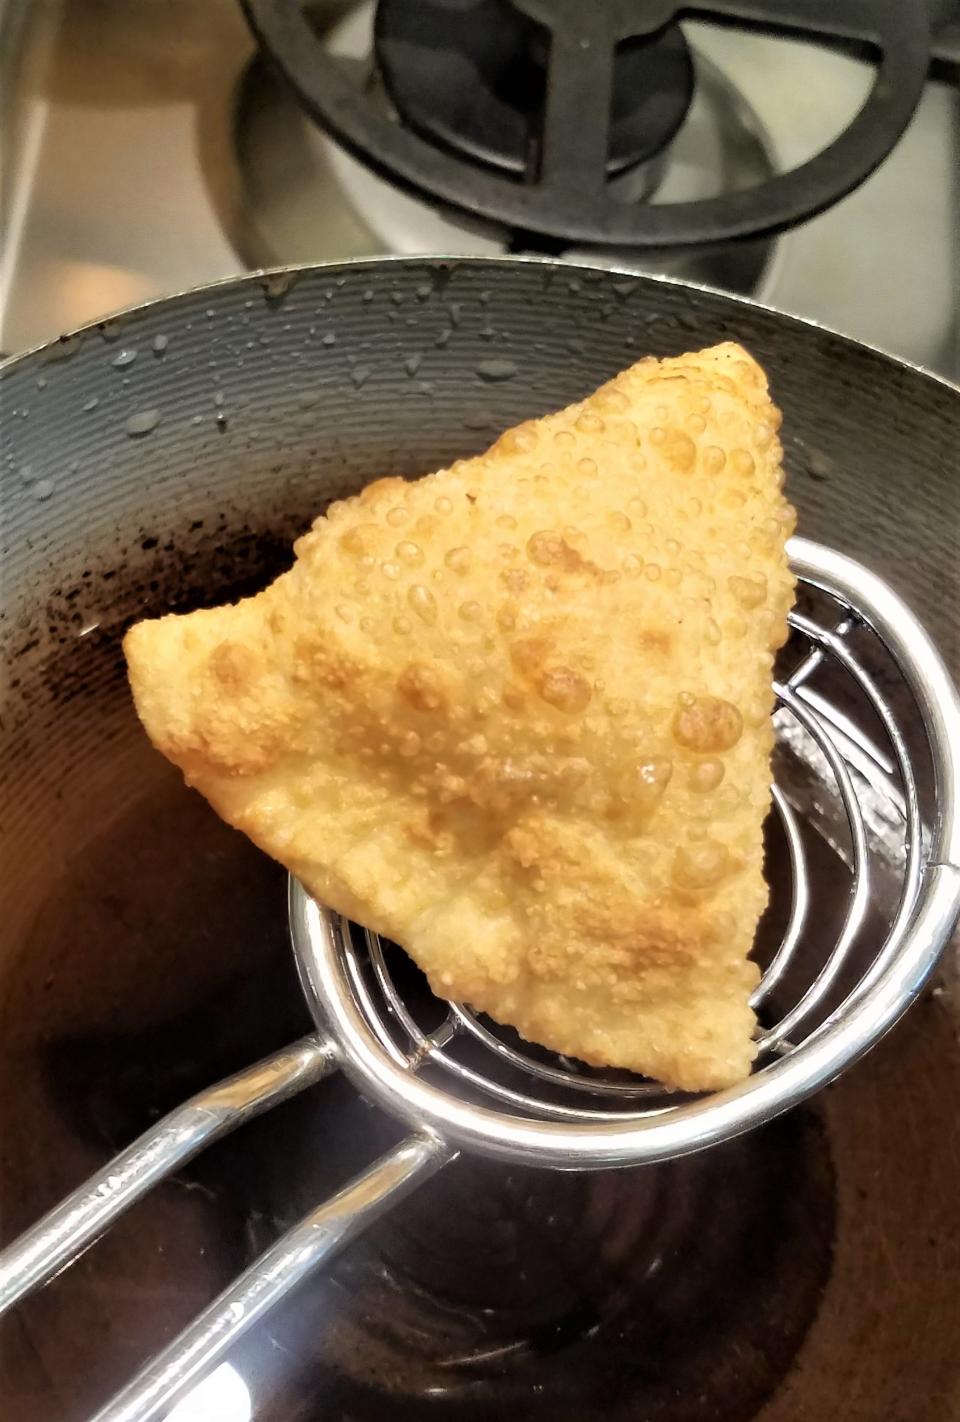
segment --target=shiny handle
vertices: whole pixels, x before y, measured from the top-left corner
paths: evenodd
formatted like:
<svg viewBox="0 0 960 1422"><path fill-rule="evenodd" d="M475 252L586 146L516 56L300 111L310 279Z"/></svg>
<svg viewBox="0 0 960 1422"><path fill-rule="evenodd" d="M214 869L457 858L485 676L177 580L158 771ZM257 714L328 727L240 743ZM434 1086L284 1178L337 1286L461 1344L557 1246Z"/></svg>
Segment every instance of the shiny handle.
<svg viewBox="0 0 960 1422"><path fill-rule="evenodd" d="M329 1200L317 1207L266 1251L127 1386L93 1418L90 1422L150 1422L163 1417L190 1386L198 1383L247 1329L418 1183L447 1163L456 1153L435 1136L413 1135L383 1156Z"/></svg>
<svg viewBox="0 0 960 1422"><path fill-rule="evenodd" d="M65 1268L143 1194L210 1143L323 1078L338 1065L333 1044L316 1036L309 1036L204 1091L168 1114L0 1253L0 1314Z"/></svg>

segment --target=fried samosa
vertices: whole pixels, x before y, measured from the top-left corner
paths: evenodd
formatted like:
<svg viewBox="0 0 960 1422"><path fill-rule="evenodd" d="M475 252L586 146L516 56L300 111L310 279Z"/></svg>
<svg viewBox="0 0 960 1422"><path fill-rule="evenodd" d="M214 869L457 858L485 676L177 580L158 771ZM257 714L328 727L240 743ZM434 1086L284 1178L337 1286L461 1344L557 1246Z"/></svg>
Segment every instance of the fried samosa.
<svg viewBox="0 0 960 1422"><path fill-rule="evenodd" d="M235 604L135 624L124 641L136 707L151 739L226 820L289 868L319 900L405 946L439 995L464 1001L537 1043L595 1065L625 1067L681 1089L721 1088L750 1073L754 1017L747 1001L759 975L748 957L767 898L761 829L771 801L772 655L785 639L794 586L784 549L795 515L783 495L779 419L760 366L739 346L727 344L676 359L643 359L577 405L508 430L488 452L413 482L386 478L330 508L295 545L296 563L261 594Z"/></svg>

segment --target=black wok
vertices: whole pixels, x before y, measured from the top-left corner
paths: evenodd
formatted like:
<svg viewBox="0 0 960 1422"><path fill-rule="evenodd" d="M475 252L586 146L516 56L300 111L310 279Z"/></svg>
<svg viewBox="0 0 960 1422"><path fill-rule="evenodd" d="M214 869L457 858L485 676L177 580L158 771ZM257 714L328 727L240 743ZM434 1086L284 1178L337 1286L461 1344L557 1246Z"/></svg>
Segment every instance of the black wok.
<svg viewBox="0 0 960 1422"><path fill-rule="evenodd" d="M8 681L1 720L0 1233L9 1240L179 1099L308 1029L285 941L283 874L216 819L146 743L126 693L118 640L134 617L219 601L259 587L289 559L289 542L330 499L384 474L412 475L482 448L505 426L578 397L643 353L672 354L733 337L764 363L783 411L789 486L803 533L869 561L911 602L960 673L960 390L844 338L735 299L664 282L540 263L403 259L256 275L140 308L9 362L2 370L2 641ZM942 1421L960 1416L960 999L949 959L939 981L884 1044L810 1107L704 1156L632 1173L560 1177L459 1161L370 1232L231 1355L259 1419L480 1419L507 1413L535 1422L739 1422ZM0 1391L11 1419L64 1422L85 1417L277 1234L393 1137L394 1128L334 1078L244 1129L143 1201L99 1244L1 1326Z"/></svg>

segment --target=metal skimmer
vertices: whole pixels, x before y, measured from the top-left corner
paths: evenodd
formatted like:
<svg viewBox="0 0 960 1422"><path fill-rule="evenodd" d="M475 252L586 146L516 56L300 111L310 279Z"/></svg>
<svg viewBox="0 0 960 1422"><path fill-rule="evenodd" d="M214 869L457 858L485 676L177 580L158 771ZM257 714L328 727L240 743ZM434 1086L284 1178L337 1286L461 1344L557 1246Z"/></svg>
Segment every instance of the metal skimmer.
<svg viewBox="0 0 960 1422"><path fill-rule="evenodd" d="M752 1000L760 1021L757 1064L749 1080L721 1092L691 1098L623 1073L597 1072L534 1048L457 1004L400 989L395 979L414 972L402 953L315 903L291 881L289 911L294 952L318 1032L193 1098L140 1138L0 1255L0 1313L66 1267L142 1194L212 1141L340 1067L363 1094L411 1125L412 1134L280 1238L95 1418L95 1422L143 1422L162 1417L247 1328L411 1188L467 1148L508 1161L570 1170L633 1166L688 1154L760 1125L804 1099L853 1064L904 1012L932 972L960 916L960 700L937 650L906 606L883 581L853 560L807 541L794 538L789 553L801 587L801 606L791 617L794 667L777 686L776 809L792 883L783 903L773 905L782 928ZM827 841L850 873L838 924L828 925L808 868L811 835Z"/></svg>

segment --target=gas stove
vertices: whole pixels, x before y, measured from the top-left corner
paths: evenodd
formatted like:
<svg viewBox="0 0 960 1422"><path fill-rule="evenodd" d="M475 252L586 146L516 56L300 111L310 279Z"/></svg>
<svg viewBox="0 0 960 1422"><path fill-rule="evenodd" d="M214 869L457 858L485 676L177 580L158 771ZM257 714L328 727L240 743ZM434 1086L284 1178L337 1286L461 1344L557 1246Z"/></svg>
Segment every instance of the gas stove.
<svg viewBox="0 0 960 1422"><path fill-rule="evenodd" d="M695 5L679 29L654 22L670 5L593 3L598 29L567 27L569 94L609 93L610 144L568 129L571 151L548 152L549 61L544 32L587 6L497 0L333 1L309 5L309 34L277 27L291 0L0 0L0 103L5 141L0 349L14 353L120 308L258 267L395 253L546 254L714 285L831 326L952 378L960 374L960 5L929 3L933 48L924 51L906 1L714 0L726 18L827 16L831 44L709 22ZM883 1238L904 1197L837 1196L830 1139L813 1108L686 1164L646 1173L552 1176L489 1165L443 1175L250 1336L177 1406L166 1422L482 1419L495 1410L520 1417L667 1418L683 1393L686 1420L798 1417L789 1381L834 1267L839 1211ZM3 1231L16 1232L180 1099L309 1031L284 934L281 871L215 819L138 737L129 770L141 800L67 864L9 982L13 1073L2 1102L4 1145L28 1165L0 1202ZM249 1125L153 1194L52 1288L34 1296L0 1339L0 1392L17 1418L79 1422L285 1228L395 1139L394 1128L337 1079ZM861 29L872 11L895 17L900 78L851 163L786 196L756 196L849 132L874 83ZM397 125L460 166L389 152L382 125ZM114 886L127 873L147 887L142 915L123 918ZM349 125L332 104L323 55L348 87ZM915 1058L931 1081L937 1050L919 1028ZM638 36L601 27L619 12L652 26ZM919 1254L933 1208L906 1211ZM836 870L832 853L817 840L815 870L821 887ZM79 941L91 950L66 970L59 948ZM567 171L549 201L526 192ZM163 962L159 988L138 962ZM255 945L237 974L237 944Z"/></svg>
<svg viewBox="0 0 960 1422"><path fill-rule="evenodd" d="M429 0L298 5L272 0L236 0L46 0L30 5L10 0L0 6L8 151L0 348L14 352L127 305L254 267L389 253L544 253L707 283L823 323L948 376L960 373L960 8L951 3L847 5L732 3L692 6L681 25L667 24L672 5L578 7L547 0ZM897 63L874 92L867 14ZM558 78L544 59L553 46L565 61ZM596 135L607 102L611 133ZM934 38L924 48L926 11Z"/></svg>

